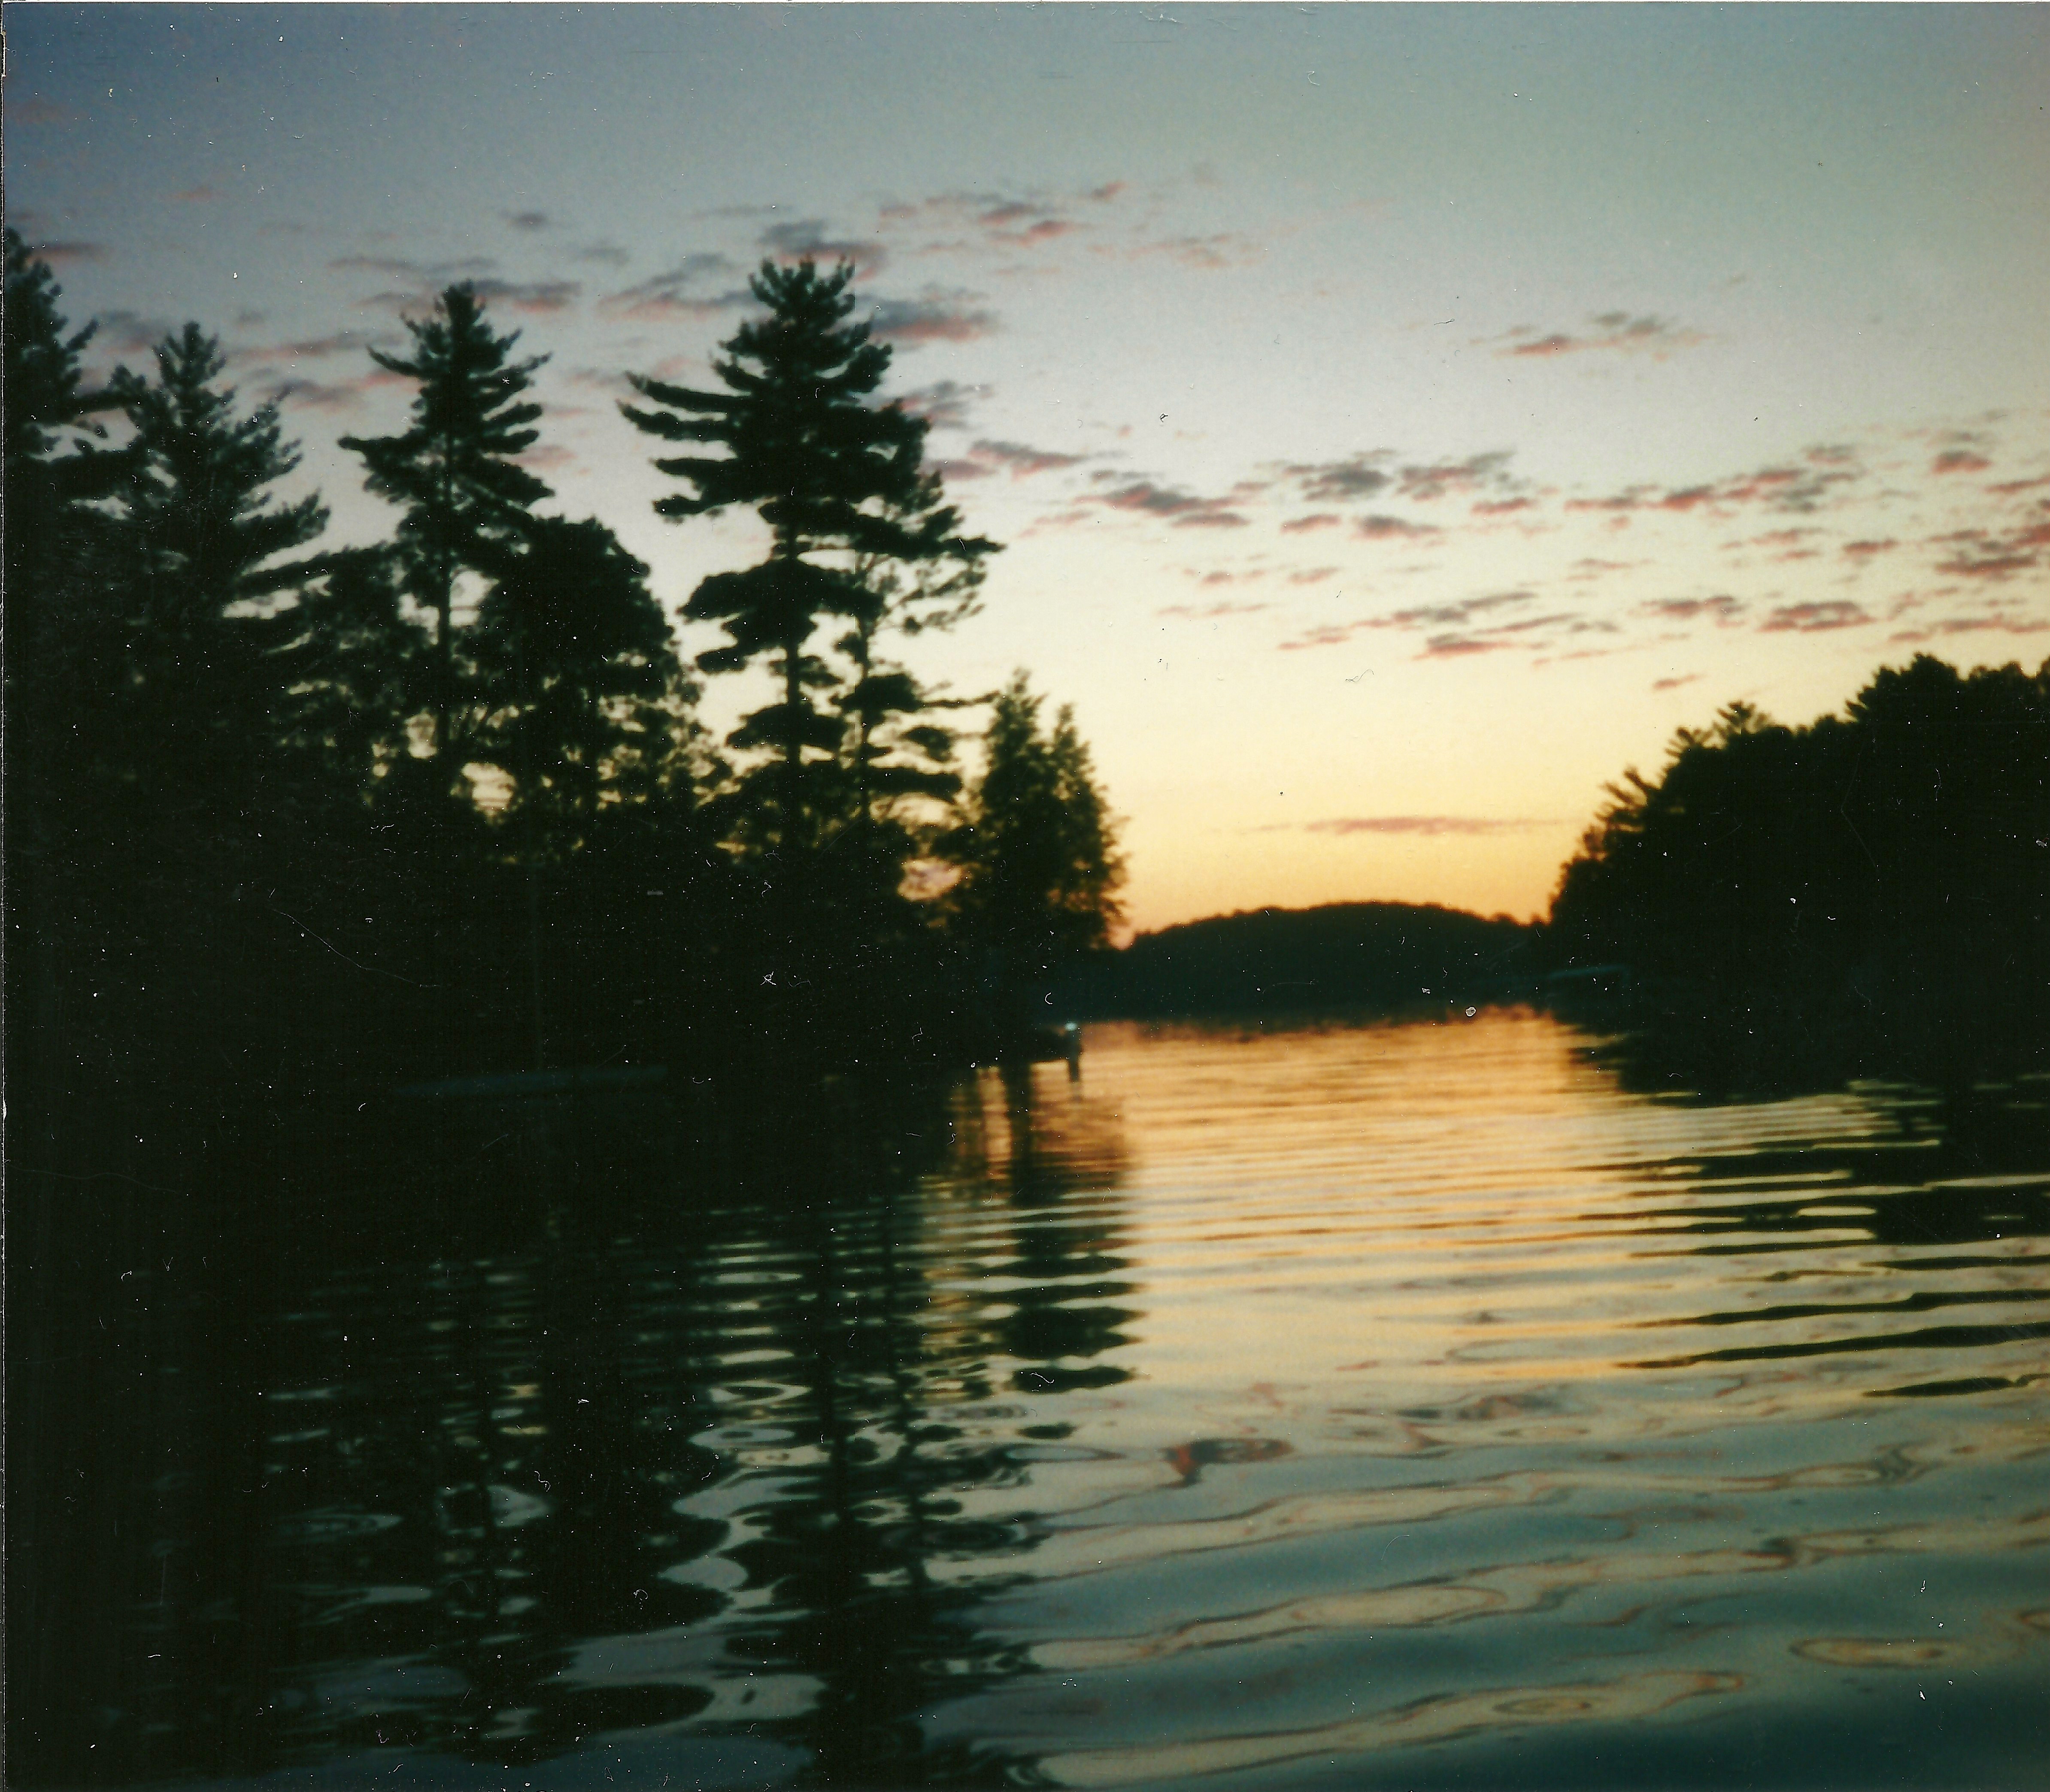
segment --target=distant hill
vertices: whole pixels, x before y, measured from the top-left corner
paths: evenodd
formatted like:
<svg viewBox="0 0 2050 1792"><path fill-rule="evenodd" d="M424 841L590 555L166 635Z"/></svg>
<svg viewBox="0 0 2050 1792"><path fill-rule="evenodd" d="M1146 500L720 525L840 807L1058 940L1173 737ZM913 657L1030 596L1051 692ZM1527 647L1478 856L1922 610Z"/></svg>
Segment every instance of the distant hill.
<svg viewBox="0 0 2050 1792"><path fill-rule="evenodd" d="M1366 902L1295 910L1269 908L1215 917L1139 936L1103 970L1089 991L1091 1009L1128 1018L1411 1006L1496 996L1535 972L1538 929L1501 917L1491 919L1436 906Z"/></svg>

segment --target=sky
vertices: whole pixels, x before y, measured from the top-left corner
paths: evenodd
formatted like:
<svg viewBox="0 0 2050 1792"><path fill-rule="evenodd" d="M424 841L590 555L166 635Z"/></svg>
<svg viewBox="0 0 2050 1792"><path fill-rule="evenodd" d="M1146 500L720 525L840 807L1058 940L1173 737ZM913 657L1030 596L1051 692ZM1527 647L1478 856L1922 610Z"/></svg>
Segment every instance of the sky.
<svg viewBox="0 0 2050 1792"><path fill-rule="evenodd" d="M1017 667L1075 715L1124 832L1129 919L1142 929L1244 907L1392 899L1536 915L1610 783L1740 698L1795 723L1841 707L1877 668L1931 651L1963 667L2050 656L2050 12L2014 7L859 6L103 7L10 5L4 122L7 217L53 264L71 320L98 319L93 365L146 364L150 344L189 317L221 336L244 401L275 399L341 540L376 540L393 522L335 438L399 427L411 389L372 364L451 281L469 279L542 368L543 437L530 458L563 513L610 523L674 613L707 574L750 563L763 537L748 517L664 523L650 442L618 415L629 370L695 384L748 310L747 275L766 258L852 261L861 314L895 352L886 392L930 419L927 452L974 532L999 540L980 615L908 656L958 694L994 689ZM711 680L703 711L717 726L765 699L753 676Z"/></svg>

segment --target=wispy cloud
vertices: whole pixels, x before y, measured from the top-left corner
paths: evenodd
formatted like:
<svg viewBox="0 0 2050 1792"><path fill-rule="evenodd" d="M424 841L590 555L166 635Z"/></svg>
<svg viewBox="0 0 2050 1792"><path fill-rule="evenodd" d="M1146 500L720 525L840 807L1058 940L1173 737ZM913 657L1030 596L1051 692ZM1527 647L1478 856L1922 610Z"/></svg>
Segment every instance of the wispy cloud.
<svg viewBox="0 0 2050 1792"><path fill-rule="evenodd" d="M1013 478L1021 478L1042 473L1066 469L1082 463L1087 457L1076 454L1039 448L1014 442L984 439L976 442L972 454L1007 471Z"/></svg>
<svg viewBox="0 0 2050 1792"><path fill-rule="evenodd" d="M1354 534L1365 540L1412 540L1438 535L1443 532L1437 526L1391 515L1375 513L1354 519Z"/></svg>
<svg viewBox="0 0 2050 1792"><path fill-rule="evenodd" d="M1775 607L1759 626L1761 633L1818 633L1869 625L1878 620L1858 604L1845 599L1798 602Z"/></svg>
<svg viewBox="0 0 2050 1792"><path fill-rule="evenodd" d="M734 284L741 274L738 265L721 253L700 252L687 255L671 267L601 299L598 309L607 315L637 320L665 321L680 317L703 318L750 306L755 302L745 286Z"/></svg>
<svg viewBox="0 0 2050 1792"><path fill-rule="evenodd" d="M1330 818L1303 824L1304 832L1343 836L1359 834L1435 836L1483 836L1531 830L1559 825L1555 820L1537 818L1492 818L1437 815L1388 815Z"/></svg>
<svg viewBox="0 0 2050 1792"><path fill-rule="evenodd" d="M1747 607L1743 601L1727 593L1712 596L1665 598L1649 601L1638 606L1641 614L1661 620L1684 622L1707 619L1725 627L1732 625L1744 614Z"/></svg>
<svg viewBox="0 0 2050 1792"><path fill-rule="evenodd" d="M1512 453L1505 450L1474 454L1462 459L1401 466L1396 477L1397 496L1428 503L1449 495L1474 496L1483 491L1501 490L1513 483L1507 471Z"/></svg>
<svg viewBox="0 0 2050 1792"><path fill-rule="evenodd" d="M534 232L544 231L550 228L552 221L548 213L538 210L516 210L503 214L505 221L512 228L525 232Z"/></svg>
<svg viewBox="0 0 2050 1792"><path fill-rule="evenodd" d="M888 264L887 247L878 239L832 234L824 220L811 219L774 223L761 232L757 245L774 259L789 264L808 259L826 263L850 263L861 275L872 275Z"/></svg>
<svg viewBox="0 0 2050 1792"><path fill-rule="evenodd" d="M1475 345L1494 345L1501 356L1543 357L1595 352L1646 354L1657 360L1709 340L1705 333L1655 314L1613 310L1592 316L1586 328L1573 331L1540 329L1532 325L1518 325L1495 339L1480 339Z"/></svg>
<svg viewBox="0 0 2050 1792"><path fill-rule="evenodd" d="M993 389L986 384L972 385L945 378L901 395L898 401L907 413L925 419L933 428L967 428L971 405L988 400Z"/></svg>
<svg viewBox="0 0 2050 1792"><path fill-rule="evenodd" d="M980 339L995 333L999 326L995 314L976 303L979 294L930 287L916 299L883 299L875 305L871 317L871 334L878 340L914 348L935 342L965 342Z"/></svg>
<svg viewBox="0 0 2050 1792"><path fill-rule="evenodd" d="M1166 519L1177 527L1213 527L1234 528L1245 526L1247 521L1230 498L1205 497L1140 478L1095 495L1093 501L1113 509Z"/></svg>
<svg viewBox="0 0 2050 1792"><path fill-rule="evenodd" d="M1284 463L1276 471L1292 483L1303 501L1318 504L1339 504L1372 497L1388 489L1395 477L1386 469L1396 457L1393 450L1376 450L1326 462Z"/></svg>

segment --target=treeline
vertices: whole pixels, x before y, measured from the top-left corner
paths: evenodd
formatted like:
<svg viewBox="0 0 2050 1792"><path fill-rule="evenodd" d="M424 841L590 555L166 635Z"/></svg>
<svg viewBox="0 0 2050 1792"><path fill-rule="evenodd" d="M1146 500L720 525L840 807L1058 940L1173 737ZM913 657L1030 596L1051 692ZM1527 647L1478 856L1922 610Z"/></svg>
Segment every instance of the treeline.
<svg viewBox="0 0 2050 1792"><path fill-rule="evenodd" d="M1965 674L1924 654L1904 668L1880 670L1839 716L1792 728L1733 703L1709 730L1681 731L1658 777L1627 773L1562 874L1549 915L1548 949L1557 966L1627 965L1642 1010L1727 1044L1767 1035L1842 1062L1954 1067L2040 1055L2050 1034L2050 660L2032 676L2014 664Z"/></svg>
<svg viewBox="0 0 2050 1792"><path fill-rule="evenodd" d="M764 265L752 284L762 310L726 344L707 391L639 377L625 419L660 442L668 518L754 510L771 538L760 563L705 579L683 614L724 626L725 644L686 661L641 564L601 520L559 515L533 465L545 418L531 392L538 367L466 286L450 287L380 366L412 394L403 429L341 440L395 515L388 540L334 547L320 499L278 495L299 461L274 406L238 403L219 341L192 323L157 346L150 368L90 388L51 272L10 230L6 243L6 952L10 1143L57 1166L61 1139L114 1139L251 1096L279 1106L441 1077L560 1065L653 1062L799 1093L824 1071L983 1053L1037 979L1107 940L1121 874L1111 820L1070 717L1049 721L1022 677L996 697L979 777L964 769L964 719L992 699L932 689L907 663L917 637L971 616L995 543L968 534L923 459L925 423L876 396L891 356L852 316L851 270ZM703 679L770 671L774 699L717 741L696 720Z"/></svg>
<svg viewBox="0 0 2050 1792"><path fill-rule="evenodd" d="M1366 1008L1389 1012L1438 1011L1526 991L1541 964L1540 929L1499 916L1492 918L1433 905L1364 902L1328 904L1300 911L1270 908L1207 918L1140 936L1113 960L1092 963L1074 981L1074 999L1092 1013L1136 1018L1230 1015L1311 1015Z"/></svg>

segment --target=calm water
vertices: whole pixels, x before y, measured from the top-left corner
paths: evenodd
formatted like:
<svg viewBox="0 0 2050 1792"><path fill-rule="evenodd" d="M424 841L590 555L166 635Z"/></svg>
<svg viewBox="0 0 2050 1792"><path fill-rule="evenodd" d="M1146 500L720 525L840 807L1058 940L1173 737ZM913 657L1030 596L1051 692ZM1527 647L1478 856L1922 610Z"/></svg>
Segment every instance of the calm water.
<svg viewBox="0 0 2050 1792"><path fill-rule="evenodd" d="M1026 1093L990 1076L869 1128L827 1104L833 1148L678 1152L645 1109L588 1116L580 1144L485 1116L450 1175L298 1210L225 1275L138 1260L118 1285L134 1374L96 1418L125 1507L91 1635L62 1658L76 1712L37 1759L134 1780L209 1774L283 1785L462 1786L1027 1784L1078 1786L2040 1785L2050 1778L2050 1084L1939 1093L1872 1085L1787 1101L1717 1106L1634 1095L1557 1021L1491 1012L1469 1022L1284 1032L1093 1030L1079 1090L1049 1065Z"/></svg>

